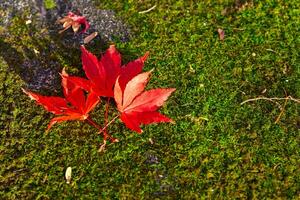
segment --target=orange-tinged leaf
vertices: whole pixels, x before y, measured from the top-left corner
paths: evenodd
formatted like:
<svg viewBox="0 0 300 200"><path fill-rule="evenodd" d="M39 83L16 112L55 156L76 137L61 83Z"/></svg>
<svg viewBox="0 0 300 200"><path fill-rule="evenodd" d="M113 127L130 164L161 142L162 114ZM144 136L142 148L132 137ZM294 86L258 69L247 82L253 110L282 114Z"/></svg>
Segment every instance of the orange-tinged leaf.
<svg viewBox="0 0 300 200"><path fill-rule="evenodd" d="M129 81L123 91L121 87L118 78L115 85L114 94L115 100L117 104L119 112L121 113L120 119L123 121L128 128L137 132L141 133L142 131L140 127L141 124L147 124L165 122L172 122L172 120L156 111L160 107L161 107L175 89L174 88L160 89L155 89L143 92L144 89L148 81L151 72L146 72L136 76Z"/></svg>
<svg viewBox="0 0 300 200"><path fill-rule="evenodd" d="M117 107L120 111L124 111L122 109L122 98L123 96L121 88L119 82L119 77L116 81L116 83L114 89L114 98L117 105Z"/></svg>
<svg viewBox="0 0 300 200"><path fill-rule="evenodd" d="M123 98L123 103L122 107L125 108L130 105L134 98L140 94L144 89L146 85L148 82L151 72L145 72L136 76L128 82L125 88Z"/></svg>
<svg viewBox="0 0 300 200"><path fill-rule="evenodd" d="M133 111L138 112L153 111L162 106L163 104L168 98L171 94L173 92L177 89L173 88L169 88L167 89L155 89L147 91L146 91L134 99L132 103L128 106L126 108L124 111Z"/></svg>

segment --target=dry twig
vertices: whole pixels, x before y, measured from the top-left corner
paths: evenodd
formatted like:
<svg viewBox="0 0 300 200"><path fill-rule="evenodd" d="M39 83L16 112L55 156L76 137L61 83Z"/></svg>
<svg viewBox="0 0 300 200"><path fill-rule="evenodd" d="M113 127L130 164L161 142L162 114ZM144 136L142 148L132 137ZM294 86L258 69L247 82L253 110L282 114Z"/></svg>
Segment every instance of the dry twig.
<svg viewBox="0 0 300 200"><path fill-rule="evenodd" d="M260 100L266 100L274 102L274 100L289 100L293 101L297 103L300 103L300 99L297 99L290 96L286 96L288 97L281 98L275 97L271 98L265 97L258 97L251 99L246 100L241 103L241 105L242 105L248 102ZM277 101L276 103L278 103Z"/></svg>
<svg viewBox="0 0 300 200"><path fill-rule="evenodd" d="M281 111L277 118L276 119L275 124L277 124L280 120L280 119L284 112L286 105L288 101L288 100L293 101L297 103L300 103L300 99L293 98L292 96L288 96L283 98L275 97L271 98L265 97L261 96L263 97L258 97L250 99L244 101L239 105L242 105L248 102L250 102L260 100L265 100L270 101L277 104L279 107ZM282 101L280 100L285 100L284 105L282 106L276 101Z"/></svg>
<svg viewBox="0 0 300 200"><path fill-rule="evenodd" d="M156 8L156 5L155 5L150 8L144 11L140 11L139 14L142 14L147 13L151 11Z"/></svg>

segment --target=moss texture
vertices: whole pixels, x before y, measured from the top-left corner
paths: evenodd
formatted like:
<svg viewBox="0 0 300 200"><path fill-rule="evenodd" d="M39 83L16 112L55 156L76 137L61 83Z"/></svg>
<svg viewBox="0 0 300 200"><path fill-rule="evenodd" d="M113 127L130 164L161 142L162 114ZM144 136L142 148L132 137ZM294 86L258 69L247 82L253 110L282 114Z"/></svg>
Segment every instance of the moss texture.
<svg viewBox="0 0 300 200"><path fill-rule="evenodd" d="M9 71L5 61L0 61L0 128L0 197L4 199L174 199L235 199L239 198L260 199L266 198L277 199L295 199L300 197L300 165L299 104L288 100L278 123L275 122L281 111L275 103L262 100L239 105L244 100L262 95L269 97L283 97L290 95L300 99L299 29L300 5L298 1L235 1L231 0L203 1L166 0L162 1L117 1L122 3L100 0L95 3L100 9L112 9L131 26L134 36L129 43L114 42L123 55L124 64L150 50L150 56L144 70L155 68L148 88L165 87L176 87L177 91L171 97L161 111L174 119L176 124L162 124L143 127L144 133L140 136L128 130L118 121L110 127L109 132L119 138L119 143L108 145L106 153L97 152L102 141L93 128L79 122L68 122L57 125L46 135L45 130L52 115L46 112L31 101L20 91L23 83L15 72ZM62 64L71 62L75 73L82 73L80 60L77 56L73 61L57 59ZM98 122L103 123L103 107L101 104L92 115ZM64 173L69 165L73 170L71 185L65 183ZM225 31L225 41L219 40L217 31L218 27ZM149 13L139 14L139 12L156 5ZM18 42L26 42L26 35L17 27L24 40ZM2 50L5 43L0 40ZM47 52L47 44L42 46ZM58 57L59 53L52 52Z"/></svg>

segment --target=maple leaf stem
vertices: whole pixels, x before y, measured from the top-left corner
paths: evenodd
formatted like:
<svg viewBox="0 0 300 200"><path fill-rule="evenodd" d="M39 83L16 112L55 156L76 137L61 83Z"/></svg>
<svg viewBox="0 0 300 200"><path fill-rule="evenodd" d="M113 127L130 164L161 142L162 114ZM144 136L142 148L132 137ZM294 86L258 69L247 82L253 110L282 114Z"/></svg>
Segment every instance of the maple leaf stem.
<svg viewBox="0 0 300 200"><path fill-rule="evenodd" d="M108 126L116 120L119 116L120 115L117 115L110 121L100 130L99 134L100 134L104 131L105 131Z"/></svg>
<svg viewBox="0 0 300 200"><path fill-rule="evenodd" d="M94 121L89 117L85 120L85 121L92 126L93 126L99 130L102 130L101 126Z"/></svg>
<svg viewBox="0 0 300 200"><path fill-rule="evenodd" d="M105 119L105 126L107 124L108 120L108 114L109 108L110 98L108 98L106 105Z"/></svg>
<svg viewBox="0 0 300 200"><path fill-rule="evenodd" d="M106 127L108 126L106 126L108 122L108 118L109 104L110 99L109 97L106 103L105 110L106 108L105 113L105 121L104 125L105 129L103 127L104 131L103 132L104 140L106 140L107 135L107 131Z"/></svg>
<svg viewBox="0 0 300 200"><path fill-rule="evenodd" d="M105 130L107 126L103 128L101 128L101 126L89 117L84 121L86 122L92 126L99 130L98 134L102 134L103 133L104 141L108 140L107 139L107 137L110 141L114 143L114 142L118 142L118 139L115 138L108 134L107 134L106 130L104 134L103 131Z"/></svg>
<svg viewBox="0 0 300 200"><path fill-rule="evenodd" d="M103 130L100 125L93 120L89 117L85 120L85 121L92 126L93 126L100 131L99 133L100 135L103 131ZM114 138L110 136L110 135L106 133L107 134L103 134L104 139L107 140L105 139L110 138L112 140L114 140Z"/></svg>

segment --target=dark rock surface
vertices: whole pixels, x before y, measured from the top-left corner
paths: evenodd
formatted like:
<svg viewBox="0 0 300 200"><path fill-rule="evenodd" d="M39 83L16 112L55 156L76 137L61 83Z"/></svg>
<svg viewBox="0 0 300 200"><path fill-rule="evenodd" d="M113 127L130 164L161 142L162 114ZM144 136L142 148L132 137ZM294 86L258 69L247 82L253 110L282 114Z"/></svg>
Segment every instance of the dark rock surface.
<svg viewBox="0 0 300 200"><path fill-rule="evenodd" d="M83 43L83 39L90 34L96 31L100 34L88 44L91 47L99 47L116 38L124 42L128 41L130 37L129 30L123 22L117 19L114 12L109 10L101 10L96 8L92 0L55 0L55 6L50 9L46 9L44 0L0 0L0 55L6 62L9 66L10 70L16 72L25 82L28 89L39 92L58 93L60 90L60 78L59 73L63 65L76 66L80 65L80 55L79 46ZM70 10L76 14L85 16L89 22L91 26L86 33L74 34L70 29L59 35L58 31L62 29L62 25L57 23L58 19L67 15Z"/></svg>
<svg viewBox="0 0 300 200"><path fill-rule="evenodd" d="M77 14L85 16L91 24L91 28L83 35L88 35L96 31L99 32L100 36L102 40L107 41L111 40L116 37L125 42L129 40L130 36L129 30L123 22L116 18L114 11L108 10L101 10L96 8L92 0L55 0L56 7L50 9L46 9L43 0L0 0L0 9L2 13L1 15L0 26L6 27L10 25L11 20L14 16L22 14L24 11L28 11L30 13L27 18L36 22L39 22L40 28L46 25L48 26L50 32L56 31L62 27L54 23L60 18L67 15L68 12L71 11Z"/></svg>

